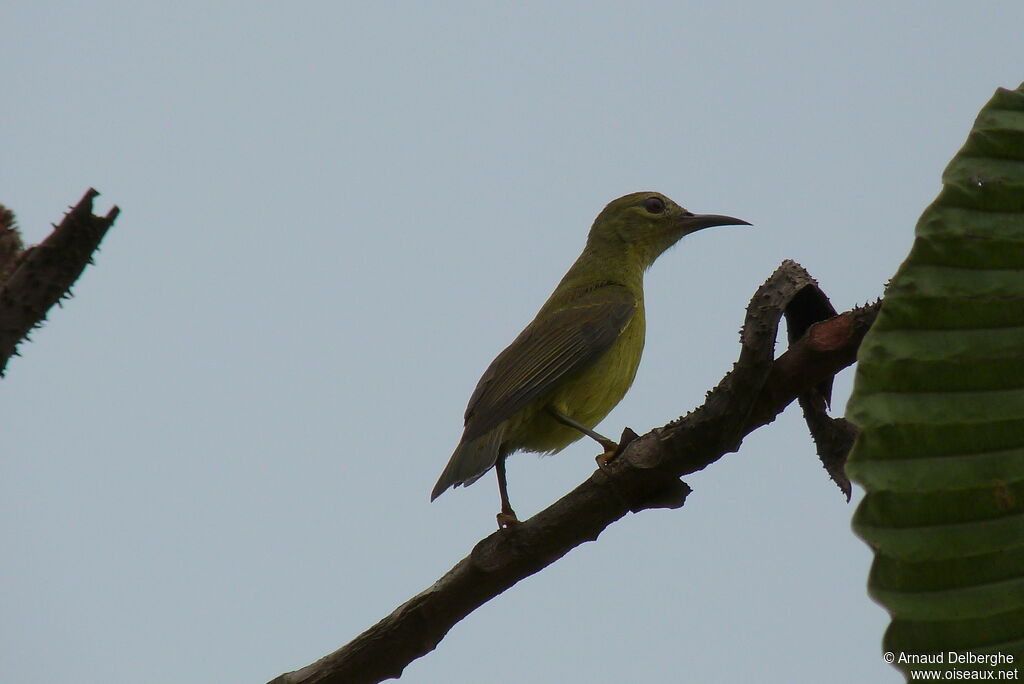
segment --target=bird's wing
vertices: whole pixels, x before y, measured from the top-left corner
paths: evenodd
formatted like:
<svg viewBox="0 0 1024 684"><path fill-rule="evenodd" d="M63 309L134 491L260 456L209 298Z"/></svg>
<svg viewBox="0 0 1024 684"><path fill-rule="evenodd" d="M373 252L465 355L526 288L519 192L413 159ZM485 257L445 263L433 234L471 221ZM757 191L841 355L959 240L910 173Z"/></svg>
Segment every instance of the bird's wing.
<svg viewBox="0 0 1024 684"><path fill-rule="evenodd" d="M637 309L637 297L623 285L607 284L587 292L560 311L546 314L541 321L534 321L493 361L483 375L470 399L465 415L466 430L462 442L467 442L487 432L557 386L562 381L587 368L609 349L628 324Z"/></svg>

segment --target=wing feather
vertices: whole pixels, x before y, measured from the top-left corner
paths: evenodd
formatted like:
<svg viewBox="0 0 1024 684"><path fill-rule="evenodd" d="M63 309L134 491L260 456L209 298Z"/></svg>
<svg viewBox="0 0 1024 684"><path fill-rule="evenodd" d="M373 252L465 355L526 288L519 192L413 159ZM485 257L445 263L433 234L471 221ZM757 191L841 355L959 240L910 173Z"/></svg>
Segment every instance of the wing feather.
<svg viewBox="0 0 1024 684"><path fill-rule="evenodd" d="M488 367L473 393L466 411L466 431L462 441L472 440L492 429L556 387L563 380L583 371L609 350L631 319L637 308L637 299L624 285L608 284L589 291L561 310L539 316Z"/></svg>

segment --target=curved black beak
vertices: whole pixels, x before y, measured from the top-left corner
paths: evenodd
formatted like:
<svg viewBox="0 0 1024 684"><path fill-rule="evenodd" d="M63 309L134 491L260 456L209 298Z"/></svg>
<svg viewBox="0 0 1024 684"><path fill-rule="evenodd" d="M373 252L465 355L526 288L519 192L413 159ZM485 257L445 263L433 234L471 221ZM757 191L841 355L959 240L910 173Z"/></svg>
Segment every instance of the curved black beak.
<svg viewBox="0 0 1024 684"><path fill-rule="evenodd" d="M748 222L737 218L722 215L704 214L692 214L681 217L679 221L681 226L689 232L693 232L708 227L727 225L753 225Z"/></svg>

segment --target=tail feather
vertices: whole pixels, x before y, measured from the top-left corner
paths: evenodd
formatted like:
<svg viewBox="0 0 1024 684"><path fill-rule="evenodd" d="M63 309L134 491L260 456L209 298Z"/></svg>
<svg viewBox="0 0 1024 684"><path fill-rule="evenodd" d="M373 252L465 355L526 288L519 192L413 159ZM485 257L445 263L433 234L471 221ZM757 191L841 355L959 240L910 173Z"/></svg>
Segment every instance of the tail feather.
<svg viewBox="0 0 1024 684"><path fill-rule="evenodd" d="M487 433L467 442L459 443L431 493L431 502L450 487L473 484L497 463L504 434L504 426L498 426Z"/></svg>

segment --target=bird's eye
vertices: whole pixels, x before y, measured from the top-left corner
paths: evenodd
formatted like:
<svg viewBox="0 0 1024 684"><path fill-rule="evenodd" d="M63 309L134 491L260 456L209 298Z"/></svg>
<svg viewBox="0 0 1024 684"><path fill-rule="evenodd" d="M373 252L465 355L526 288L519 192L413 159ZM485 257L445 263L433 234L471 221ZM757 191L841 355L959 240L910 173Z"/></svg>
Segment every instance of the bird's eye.
<svg viewBox="0 0 1024 684"><path fill-rule="evenodd" d="M644 203L644 208L649 212L653 214L660 214L664 212L666 207L664 202L660 197L652 196L646 199Z"/></svg>

